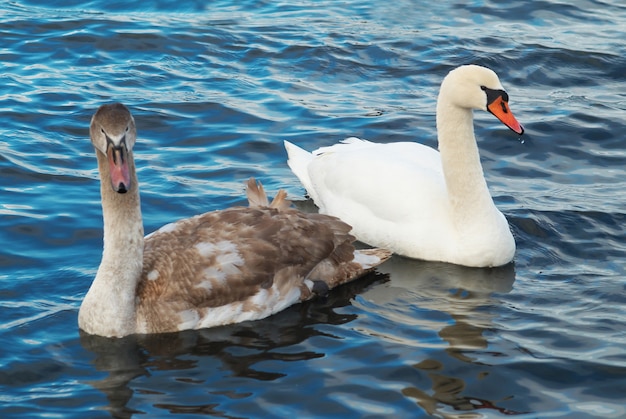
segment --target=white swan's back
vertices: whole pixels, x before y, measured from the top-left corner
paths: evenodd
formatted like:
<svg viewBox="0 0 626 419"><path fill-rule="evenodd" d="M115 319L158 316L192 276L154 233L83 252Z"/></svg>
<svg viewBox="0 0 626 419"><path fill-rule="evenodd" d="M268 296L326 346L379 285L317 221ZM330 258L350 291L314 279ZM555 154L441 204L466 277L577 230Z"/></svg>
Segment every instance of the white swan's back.
<svg viewBox="0 0 626 419"><path fill-rule="evenodd" d="M352 234L365 243L385 243L394 251L399 248L414 248L413 252L424 254L424 259L437 258L428 247L428 240L416 240L416 237L439 237L450 236L451 232L447 230L448 225L439 221L442 217L448 217L448 202L441 167L437 159L430 159L437 151L416 143L400 143L378 144L362 140L345 142L317 150L306 168L291 169L297 174L303 172L312 179L310 183L315 191L324 191L317 196L308 187L309 194L319 208L321 213L336 216L353 226ZM296 163L291 160L291 153L297 146L288 143L290 167ZM389 170L386 163L392 157L394 162L393 171ZM411 194L406 191L421 189L422 194ZM404 196L400 205L394 204L399 196ZM420 168L420 176L415 176L416 168ZM358 181L354 181L354 174L358 173ZM298 153L307 153L301 149Z"/></svg>

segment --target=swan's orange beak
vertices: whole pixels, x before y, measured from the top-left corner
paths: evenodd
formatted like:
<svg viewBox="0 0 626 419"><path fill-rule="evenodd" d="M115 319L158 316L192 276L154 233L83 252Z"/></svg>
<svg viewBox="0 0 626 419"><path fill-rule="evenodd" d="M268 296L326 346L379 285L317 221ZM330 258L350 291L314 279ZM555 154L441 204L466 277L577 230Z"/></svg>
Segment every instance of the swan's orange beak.
<svg viewBox="0 0 626 419"><path fill-rule="evenodd" d="M125 193L130 189L131 185L128 163L128 151L125 143L123 141L120 146L115 146L111 143L108 144L107 153L108 158L111 183L113 190L119 193Z"/></svg>
<svg viewBox="0 0 626 419"><path fill-rule="evenodd" d="M503 123L513 131L520 135L524 134L524 130L522 126L516 119L509 108L508 103L503 97L504 96L499 95L492 101L487 105L487 110L491 113Z"/></svg>

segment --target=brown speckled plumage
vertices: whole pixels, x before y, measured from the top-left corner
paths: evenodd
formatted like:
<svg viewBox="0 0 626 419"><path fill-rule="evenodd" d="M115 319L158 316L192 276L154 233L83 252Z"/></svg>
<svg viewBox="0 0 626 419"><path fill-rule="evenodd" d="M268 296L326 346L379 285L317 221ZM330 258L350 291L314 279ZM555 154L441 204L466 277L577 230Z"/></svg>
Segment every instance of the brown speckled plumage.
<svg viewBox="0 0 626 419"><path fill-rule="evenodd" d="M282 190L270 204L261 185L250 179L247 190L250 207L237 207L207 213L172 223L143 238L138 187L132 154L135 137L134 122L130 113L122 104L101 106L91 122L91 135L99 163L105 232L105 245L101 266L79 313L79 326L89 333L110 336L122 336L135 333L158 333L213 326L266 317L295 303L312 298L314 281L323 281L329 289L363 275L389 257L389 252L379 249L355 251L349 226L335 218L319 214L304 213L292 208Z"/></svg>

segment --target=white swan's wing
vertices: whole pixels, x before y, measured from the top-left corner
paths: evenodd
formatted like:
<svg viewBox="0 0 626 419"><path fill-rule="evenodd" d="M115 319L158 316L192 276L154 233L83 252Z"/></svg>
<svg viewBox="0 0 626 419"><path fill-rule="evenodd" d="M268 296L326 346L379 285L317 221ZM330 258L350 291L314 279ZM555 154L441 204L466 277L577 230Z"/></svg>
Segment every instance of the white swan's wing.
<svg viewBox="0 0 626 419"><path fill-rule="evenodd" d="M402 254L408 249L412 252L429 254L434 250L428 249L430 241L425 238L437 237L444 240L452 235L450 221L450 207L439 153L434 149L415 143L398 143L380 144L352 138L341 143L313 151L306 167L298 167L294 172L306 172L309 184L307 190L322 213L338 217L353 227L352 233L360 240L374 246L386 247Z"/></svg>
<svg viewBox="0 0 626 419"><path fill-rule="evenodd" d="M373 222L377 219L396 222L400 222L408 216L415 217L418 213L428 217L431 208L444 205L447 195L439 154L436 150L416 143L401 143L379 144L358 140L349 141L314 151L314 157L306 168L311 183L307 190L323 213L338 216L350 224L349 218L344 218L342 214L369 212Z"/></svg>

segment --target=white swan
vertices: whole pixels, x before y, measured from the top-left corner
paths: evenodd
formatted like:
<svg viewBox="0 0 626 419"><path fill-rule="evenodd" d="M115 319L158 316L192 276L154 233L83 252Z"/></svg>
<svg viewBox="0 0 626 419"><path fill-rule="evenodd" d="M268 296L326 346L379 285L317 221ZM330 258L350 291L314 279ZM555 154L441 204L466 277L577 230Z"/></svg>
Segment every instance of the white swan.
<svg viewBox="0 0 626 419"><path fill-rule="evenodd" d="M102 105L92 118L90 129L91 140L96 152L101 181L101 191L104 225L104 251L97 274L81 305L78 318L79 327L86 333L110 337L195 329L263 318L366 273L392 254L382 249L355 250L352 244L354 237L349 234L350 227L336 218L317 214L306 214L291 208L282 190L270 205L261 186L251 179L247 191L250 207L238 207L207 213L166 225L157 231L144 238L138 183L133 156L136 133L135 123L129 110L122 104Z"/></svg>
<svg viewBox="0 0 626 419"><path fill-rule="evenodd" d="M505 265L514 258L515 242L505 217L494 205L485 181L473 129L473 109L487 110L512 130L521 135L524 131L509 109L508 96L493 70L474 65L455 68L443 79L437 103L437 125L439 152L421 144L409 142L378 144L355 138L349 138L333 146L321 148L311 153L285 141L289 165L322 213L337 216L353 227L352 233L360 240L371 245L383 247L401 255L419 259L447 262L466 266L483 267Z"/></svg>

